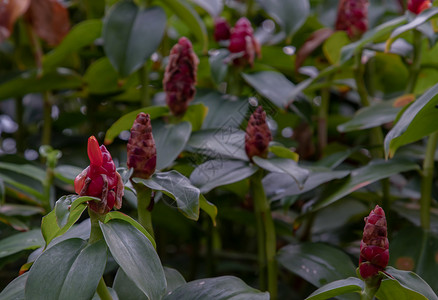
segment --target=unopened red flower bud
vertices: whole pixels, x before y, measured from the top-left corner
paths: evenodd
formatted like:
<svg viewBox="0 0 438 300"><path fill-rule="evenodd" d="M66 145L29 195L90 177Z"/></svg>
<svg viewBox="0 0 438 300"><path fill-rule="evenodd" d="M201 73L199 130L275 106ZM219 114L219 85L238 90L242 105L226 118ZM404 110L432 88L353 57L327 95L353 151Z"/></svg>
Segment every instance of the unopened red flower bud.
<svg viewBox="0 0 438 300"><path fill-rule="evenodd" d="M227 19L221 18L216 18L215 21L214 33L214 37L215 41L220 42L218 41L226 40L230 39L230 26L226 20Z"/></svg>
<svg viewBox="0 0 438 300"><path fill-rule="evenodd" d="M363 33L367 31L368 25L368 21L367 17L368 13L368 0L341 0L339 3L336 22L335 27L336 30L341 30L346 32L350 38L355 40L361 37Z"/></svg>
<svg viewBox="0 0 438 300"><path fill-rule="evenodd" d="M423 11L431 7L432 5L430 0L409 0L407 6L408 10L416 14L420 14Z"/></svg>
<svg viewBox="0 0 438 300"><path fill-rule="evenodd" d="M196 76L199 60L193 50L191 42L187 38L183 37L172 47L169 57L169 61L164 74L163 83L163 87L166 94L166 102L174 116L182 116L186 111L190 102L192 101L195 95Z"/></svg>
<svg viewBox="0 0 438 300"><path fill-rule="evenodd" d="M368 217L365 218L365 226L360 248L359 271L363 279L367 279L377 275L379 271L383 271L387 266L389 259L389 243L387 237L387 224L384 212L382 208L377 205L371 212Z"/></svg>
<svg viewBox="0 0 438 300"><path fill-rule="evenodd" d="M157 160L155 142L152 133L151 123L149 114L141 112L137 116L131 129L131 135L127 145L127 154L128 158L127 164L129 168L133 168L134 170L132 177L139 177L147 180L155 171L156 165L156 158Z"/></svg>
<svg viewBox="0 0 438 300"><path fill-rule="evenodd" d="M261 54L259 42L255 39L250 21L247 18L243 17L236 22L235 27L231 30L230 43L228 48L232 55L236 55L240 54L241 55L233 59L233 63L236 65L244 65L248 64L251 66L253 65L255 57L260 57Z"/></svg>
<svg viewBox="0 0 438 300"><path fill-rule="evenodd" d="M89 201L89 207L96 212L101 214L106 213L114 207L120 210L124 191L123 183L120 175L117 171L114 163L110 154L104 145L99 146L99 145L94 135L88 139L88 148L87 150L90 161L90 165L85 169L76 177L74 182L75 192L81 196L90 196L100 198L101 202L93 201Z"/></svg>
<svg viewBox="0 0 438 300"><path fill-rule="evenodd" d="M248 157L252 160L252 156L258 156L263 158L267 158L269 144L272 139L271 133L269 128L266 122L266 113L260 105L250 117L246 130L245 141L245 150Z"/></svg>

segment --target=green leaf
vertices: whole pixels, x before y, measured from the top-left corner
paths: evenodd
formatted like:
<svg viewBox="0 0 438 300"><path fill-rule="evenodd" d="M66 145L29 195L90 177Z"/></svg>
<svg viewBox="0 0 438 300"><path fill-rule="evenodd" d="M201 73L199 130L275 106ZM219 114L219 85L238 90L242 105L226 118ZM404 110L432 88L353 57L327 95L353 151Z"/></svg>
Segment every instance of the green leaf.
<svg viewBox="0 0 438 300"><path fill-rule="evenodd" d="M39 75L37 70L26 71L0 84L0 100L22 96L31 93L38 93L50 90L76 89L82 86L82 80L79 75L71 70L63 68L58 68L55 70L50 70Z"/></svg>
<svg viewBox="0 0 438 300"><path fill-rule="evenodd" d="M113 288L117 293L119 299L128 300L148 300L148 298L126 274L122 268L118 268L113 284Z"/></svg>
<svg viewBox="0 0 438 300"><path fill-rule="evenodd" d="M304 300L321 300L330 299L330 298L349 293L360 293L364 288L364 282L358 278L352 277L346 278L348 279L343 279L331 282L323 286L314 292L308 297Z"/></svg>
<svg viewBox="0 0 438 300"><path fill-rule="evenodd" d="M230 52L226 49L219 49L215 51L209 56L209 61L211 73L211 77L216 85L217 85L224 81L228 71L228 67L229 65L224 61L230 54Z"/></svg>
<svg viewBox="0 0 438 300"><path fill-rule="evenodd" d="M432 7L432 8L425 10L415 17L413 20L406 24L402 26L397 27L391 34L385 45L386 50L384 51L389 51L391 47L391 44L401 35L406 32L410 30L415 29L424 23L431 18L438 14L438 7Z"/></svg>
<svg viewBox="0 0 438 300"><path fill-rule="evenodd" d="M159 258L152 244L146 236L133 226L125 221L117 220L112 220L104 224L100 224L105 240L115 260L123 270L142 292L148 296L150 300L156 300L161 299L166 289L166 281L163 268Z"/></svg>
<svg viewBox="0 0 438 300"><path fill-rule="evenodd" d="M92 44L95 40L101 36L102 28L102 20L92 19L94 20L86 20L74 26L70 31L67 36L65 36L61 43L54 50L47 54L43 58L43 66L44 70L54 68L62 64L65 59L71 54L75 52L88 45Z"/></svg>
<svg viewBox="0 0 438 300"><path fill-rule="evenodd" d="M118 75L116 71L107 57L104 57L97 60L90 65L86 71L84 76L84 80L87 85L88 91L91 94L106 94L118 92L123 90L118 84Z"/></svg>
<svg viewBox="0 0 438 300"><path fill-rule="evenodd" d="M399 173L415 170L419 170L419 166L417 164L410 161L399 159L393 159L388 161L380 160L373 160L367 165L352 171L346 181L339 185L334 192L324 197L322 201L316 203L312 209L314 211L323 208L355 191L381 179L386 178Z"/></svg>
<svg viewBox="0 0 438 300"><path fill-rule="evenodd" d="M25 300L24 290L29 272L28 274L27 272L22 275L16 278L6 286L0 294L0 299L5 300Z"/></svg>
<svg viewBox="0 0 438 300"><path fill-rule="evenodd" d="M242 76L248 84L252 86L257 92L268 99L278 107L283 108L287 105L291 91L295 89L295 85L290 81L281 73L273 71L261 71L263 72L252 73L250 74L242 73Z"/></svg>
<svg viewBox="0 0 438 300"><path fill-rule="evenodd" d="M66 240L48 249L40 255L30 269L26 285L25 292L26 299L44 299L48 300L53 299L90 299L94 294L100 279L103 274L106 263L107 255L106 256L107 248L104 242L100 241L89 245L83 240L75 238Z"/></svg>
<svg viewBox="0 0 438 300"><path fill-rule="evenodd" d="M132 2L124 1L120 1L112 7L104 21L103 31L104 45L105 52L114 67L122 77L126 77L140 68L158 47L162 39L165 30L166 22L166 15L162 8L158 7L153 7L146 9L139 8Z"/></svg>
<svg viewBox="0 0 438 300"><path fill-rule="evenodd" d="M273 145L269 146L269 152L270 152L276 155L277 157L282 158L291 159L295 161L296 162L298 162L299 158L299 155L288 148L285 147L281 145Z"/></svg>
<svg viewBox="0 0 438 300"><path fill-rule="evenodd" d="M185 284L186 284L186 280L184 278L177 270L172 268L164 267L165 276L166 276L167 285L166 294Z"/></svg>
<svg viewBox="0 0 438 300"><path fill-rule="evenodd" d="M275 158L265 159L255 156L253 159L254 163L260 167L268 171L276 173L286 174L293 178L296 182L300 188L302 188L310 173L308 169L301 168L295 161L291 159L281 158Z"/></svg>
<svg viewBox="0 0 438 300"><path fill-rule="evenodd" d="M10 163L0 162L0 169L11 171L15 173L27 176L36 180L42 183L44 182L46 173L41 169L35 166L27 164L16 164Z"/></svg>
<svg viewBox="0 0 438 300"><path fill-rule="evenodd" d="M17 218L8 216L1 214L0 215L0 222L2 222L13 227L15 230L22 231L28 231L29 229L28 225L24 223L24 222Z"/></svg>
<svg viewBox="0 0 438 300"><path fill-rule="evenodd" d="M149 107L146 107L136 110L124 115L120 118L107 130L104 141L105 145L111 144L116 137L124 130L130 130L137 116L141 112L143 112L150 115L151 120L155 119L164 115L168 114L169 110L167 106L153 106Z"/></svg>
<svg viewBox="0 0 438 300"><path fill-rule="evenodd" d="M280 249L277 255L278 263L291 272L296 274L317 287L320 287L332 281L349 277L354 277L356 268L347 254L338 249L328 245L320 243L304 243L296 245L289 245Z"/></svg>
<svg viewBox="0 0 438 300"><path fill-rule="evenodd" d="M307 18L310 12L310 6L308 0L296 0L292 1L286 0L259 0L260 5L264 8L269 15L280 25L288 38L292 37L293 34L303 25Z"/></svg>
<svg viewBox="0 0 438 300"><path fill-rule="evenodd" d="M153 190L162 192L175 200L178 208L186 217L193 220L197 220L199 217L199 201L200 193L199 189L192 185L189 179L174 170L167 172L157 172L149 179L133 178L134 183L141 183Z"/></svg>
<svg viewBox="0 0 438 300"><path fill-rule="evenodd" d="M0 206L3 206L5 202L5 195L6 197L5 193L6 193L4 182L0 177Z"/></svg>
<svg viewBox="0 0 438 300"><path fill-rule="evenodd" d="M56 178L65 182L69 184L74 184L74 181L77 175L81 173L83 169L80 168L75 166L67 165L58 165L54 170L54 174Z"/></svg>
<svg viewBox="0 0 438 300"><path fill-rule="evenodd" d="M38 214L42 214L45 212L43 208L36 206L25 205L15 204L4 204L0 206L0 214L2 214L8 216L30 216Z"/></svg>
<svg viewBox="0 0 438 300"><path fill-rule="evenodd" d="M258 170L257 166L252 165L247 162L238 160L209 160L198 166L192 173L189 180L197 187L199 188L202 193L207 193L216 187L225 185L240 181L251 176Z"/></svg>
<svg viewBox="0 0 438 300"><path fill-rule="evenodd" d="M339 64L341 56L341 51L342 47L347 45L350 43L350 39L345 31L336 31L324 42L323 47L323 51L325 56L331 65Z"/></svg>
<svg viewBox="0 0 438 300"><path fill-rule="evenodd" d="M206 11L214 18L220 16L221 13L223 9L223 1L221 0L192 0L192 1L201 7Z"/></svg>
<svg viewBox="0 0 438 300"><path fill-rule="evenodd" d="M189 282L179 287L164 297L163 300L200 300L204 299L215 300L229 300L233 299L246 300L269 300L269 293L264 293L250 287L239 278L232 276L223 276L221 277L201 279Z"/></svg>
<svg viewBox="0 0 438 300"><path fill-rule="evenodd" d="M0 245L0 258L5 257L18 252L25 250L32 249L36 249L44 246L45 244L44 240L39 229L34 229L29 231L21 233L16 234L1 240Z"/></svg>
<svg viewBox="0 0 438 300"><path fill-rule="evenodd" d="M187 3L183 0L162 0L158 2L161 5L163 5L173 12L177 17L187 25L191 32L195 35L197 39L202 45L203 52L207 54L208 46L208 39L207 30L204 23L195 10Z"/></svg>
<svg viewBox="0 0 438 300"><path fill-rule="evenodd" d="M438 123L435 121L438 116L438 112L436 108L438 101L437 92L438 94L438 84L436 84L414 102L405 110L401 111L401 116L396 124L387 134L384 141L385 152L387 157L393 157L396 151L399 147L418 140L438 130Z"/></svg>
<svg viewBox="0 0 438 300"><path fill-rule="evenodd" d="M112 211L106 214L104 223L106 223L109 221L114 219L126 221L132 225L140 231L147 237L154 247L155 249L156 247L156 243L154 239L147 231L143 226L129 216L118 211Z"/></svg>
<svg viewBox="0 0 438 300"><path fill-rule="evenodd" d="M214 227L215 225L216 227L216 218L218 211L216 206L208 201L207 201L205 197L201 194L199 199L200 205L200 209L201 209L209 215L212 221Z"/></svg>
<svg viewBox="0 0 438 300"><path fill-rule="evenodd" d="M249 161L244 147L245 139L245 132L235 128L229 128L225 129L219 128L221 129L210 129L194 132L191 136L187 144L188 151L194 152L211 157L215 159L226 159L228 158Z"/></svg>
<svg viewBox="0 0 438 300"><path fill-rule="evenodd" d="M24 184L11 178L10 177L0 173L0 177L2 181L7 184L6 185L7 189L9 188L8 185L9 185L16 189L20 191L16 194L18 199L24 198L26 197L21 194L21 191L27 194L33 196L33 197L32 201L37 203L41 202L45 200L45 196L37 190L28 186L30 184Z"/></svg>
<svg viewBox="0 0 438 300"><path fill-rule="evenodd" d="M377 104L359 109L353 118L349 121L343 124L338 125L337 129L341 132L349 132L359 130L367 129L380 126L387 123L394 121L398 113L402 109L399 107L393 107L393 101L385 101Z"/></svg>
<svg viewBox="0 0 438 300"><path fill-rule="evenodd" d="M183 121L187 121L191 123L192 129L194 131L200 130L202 126L203 122L205 118L208 113L208 107L207 107L202 103L197 103L189 106L187 110L182 119Z"/></svg>

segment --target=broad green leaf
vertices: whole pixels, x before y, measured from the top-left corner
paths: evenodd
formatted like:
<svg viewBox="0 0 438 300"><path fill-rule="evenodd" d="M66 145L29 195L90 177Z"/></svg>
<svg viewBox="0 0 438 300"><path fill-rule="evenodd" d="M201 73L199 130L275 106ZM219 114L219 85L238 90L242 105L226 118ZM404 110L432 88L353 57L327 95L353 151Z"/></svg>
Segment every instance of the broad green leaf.
<svg viewBox="0 0 438 300"><path fill-rule="evenodd" d="M200 209L201 209L209 215L212 221L214 227L215 225L216 227L216 218L218 211L216 206L212 203L206 200L206 198L201 194L199 199L200 205Z"/></svg>
<svg viewBox="0 0 438 300"><path fill-rule="evenodd" d="M44 240L39 229L34 229L29 231L21 233L16 234L1 240L0 245L0 257L5 257L18 252L25 250L32 249L36 249L44 246L45 244Z"/></svg>
<svg viewBox="0 0 438 300"><path fill-rule="evenodd" d="M25 292L26 299L43 299L47 300L64 299L91 299L95 292L100 279L103 274L106 263L107 255L106 256L107 248L104 242L100 241L89 245L83 240L75 238L66 240L48 249L40 255L30 269L26 285Z"/></svg>
<svg viewBox="0 0 438 300"><path fill-rule="evenodd" d="M21 231L28 231L29 229L28 225L24 223L24 222L17 218L1 214L0 215L0 222L2 222L12 227L16 230Z"/></svg>
<svg viewBox="0 0 438 300"><path fill-rule="evenodd" d="M225 129L211 129L194 132L191 136L187 144L187 150L201 155L205 155L215 159L238 159L246 161L249 161L244 147L245 139L245 132L232 127Z"/></svg>
<svg viewBox="0 0 438 300"><path fill-rule="evenodd" d="M163 268L159 258L152 244L146 236L133 226L125 221L117 220L112 220L104 224L100 224L104 237L113 257L126 274L136 285L142 292L148 296L150 300L156 300L161 299L166 289L166 281Z"/></svg>
<svg viewBox="0 0 438 300"><path fill-rule="evenodd" d="M342 183L330 194L322 198L322 200L314 205L312 209L314 211L323 208L355 191L381 179L386 178L399 173L415 170L419 170L419 166L417 164L410 161L399 159L393 159L389 161L379 160L373 160L367 165L352 171L347 179Z"/></svg>
<svg viewBox="0 0 438 300"><path fill-rule="evenodd" d="M163 120L158 120L152 123L152 130L156 146L157 152L157 162L156 169L161 170L169 167L180 154L184 149L190 137L192 129L191 123L185 121L175 124L165 124Z"/></svg>
<svg viewBox="0 0 438 300"><path fill-rule="evenodd" d="M325 56L331 65L339 64L341 55L341 51L342 47L347 45L350 43L350 39L345 31L336 31L324 42L323 47L323 51Z"/></svg>
<svg viewBox="0 0 438 300"><path fill-rule="evenodd" d="M240 181L251 176L258 170L257 166L252 165L247 162L238 160L213 160L209 160L199 166L191 173L190 180L193 184L199 188L202 193L206 193L217 187Z"/></svg>
<svg viewBox="0 0 438 300"><path fill-rule="evenodd" d="M214 83L218 85L219 84L224 81L228 71L228 66L229 66L226 62L225 64L225 60L230 54L230 52L226 49L220 49L213 51L209 57L209 61L211 73L211 78L213 79Z"/></svg>
<svg viewBox="0 0 438 300"><path fill-rule="evenodd" d="M389 38L386 42L385 48L388 52L391 48L391 44L402 34L410 30L414 29L418 27L430 19L438 14L438 7L432 7L432 8L425 10L414 18L413 20L402 26L397 27L391 34Z"/></svg>
<svg viewBox="0 0 438 300"><path fill-rule="evenodd" d="M87 219L78 224L76 224L71 227L66 232L61 235L54 238L46 248L47 249L48 249L61 242L70 239L75 238L79 238L83 240L88 240L90 236L91 228L91 223L89 218L87 218Z"/></svg>
<svg viewBox="0 0 438 300"><path fill-rule="evenodd" d="M438 84L436 84L414 102L405 110L402 111L397 123L395 125L387 134L384 141L385 152L387 157L393 157L397 149L401 146L414 142L438 130L438 123L434 121L438 118L438 112L436 108L438 101L437 92L438 94Z"/></svg>
<svg viewBox="0 0 438 300"><path fill-rule="evenodd" d="M27 272L22 275L16 278L6 286L0 294L0 299L5 300L25 300L24 290L29 272L28 274Z"/></svg>
<svg viewBox="0 0 438 300"><path fill-rule="evenodd" d="M220 16L221 13L223 9L223 1L221 0L192 0L192 1L201 7L206 11L214 18Z"/></svg>
<svg viewBox="0 0 438 300"><path fill-rule="evenodd" d="M107 94L111 93L120 92L123 90L118 84L118 75L116 71L107 57L104 57L97 60L90 65L86 71L84 76L84 80L87 85L88 92L91 94Z"/></svg>
<svg viewBox="0 0 438 300"><path fill-rule="evenodd" d="M223 276L221 277L201 279L189 282L179 287L166 295L162 300L201 300L205 299L214 300L229 300L233 299L246 300L269 300L269 293L264 293L249 286L239 278L232 276Z"/></svg>
<svg viewBox="0 0 438 300"><path fill-rule="evenodd" d="M281 145L273 145L269 146L269 152L270 152L276 155L277 157L282 158L291 159L295 161L296 162L298 162L299 158L299 155L288 148L285 147Z"/></svg>
<svg viewBox="0 0 438 300"><path fill-rule="evenodd" d="M80 76L71 70L63 68L56 68L58 69L44 72L40 75L37 70L26 71L0 84L0 100L22 96L31 93L38 93L52 90L75 89L82 87L82 80Z"/></svg>
<svg viewBox="0 0 438 300"><path fill-rule="evenodd" d="M328 245L320 243L301 243L303 244L289 245L280 249L277 255L278 263L291 272L296 274L317 287L320 287L332 281L349 277L354 277L356 268L347 254L338 249Z"/></svg>
<svg viewBox="0 0 438 300"><path fill-rule="evenodd" d="M381 53L377 52L376 55L369 59L369 63L373 68L373 72L376 72L371 77L369 81L373 86L376 92L381 92L386 95L395 95L393 94L404 92L405 89L408 82L409 75L409 71L407 66L400 56L390 53Z"/></svg>
<svg viewBox="0 0 438 300"><path fill-rule="evenodd" d="M257 92L268 99L273 103L280 108L286 107L292 90L294 91L295 85L290 81L281 73L273 71L263 71L255 73L248 74L246 73L242 73L242 76L248 84L252 86Z"/></svg>
<svg viewBox="0 0 438 300"><path fill-rule="evenodd" d="M162 39L165 30L166 22L166 15L162 8L158 7L151 7L147 9L138 8L133 2L124 1L120 1L112 7L104 21L103 29L104 49L107 56L114 67L122 77L126 77L140 68L158 47Z"/></svg>
<svg viewBox="0 0 438 300"><path fill-rule="evenodd" d="M398 113L402 108L393 106L393 101L385 101L371 106L365 107L358 110L354 117L349 121L337 126L338 131L343 132L349 132L359 130L367 129L379 126L394 121Z"/></svg>
<svg viewBox="0 0 438 300"><path fill-rule="evenodd" d="M37 214L42 214L44 213L44 209L40 207L36 206L27 205L13 204L4 204L0 206L0 214L2 214L8 216L31 216Z"/></svg>
<svg viewBox="0 0 438 300"><path fill-rule="evenodd" d="M119 299L128 300L148 300L148 298L126 274L122 268L118 268L113 284L113 288L117 293Z"/></svg>
<svg viewBox="0 0 438 300"><path fill-rule="evenodd" d="M402 285L396 280L389 278L385 278L387 279L382 280L380 287L375 296L378 300L426 300L429 299L419 293Z"/></svg>
<svg viewBox="0 0 438 300"><path fill-rule="evenodd" d="M282 28L288 38L291 38L294 33L303 25L307 18L310 12L310 5L308 0L296 0L292 1L286 0L257 0L260 4L266 11Z"/></svg>
<svg viewBox="0 0 438 300"><path fill-rule="evenodd" d="M364 282L356 277L348 277L350 278L334 281L329 283L323 286L314 292L308 297L304 300L321 300L330 299L330 298L349 293L360 293L364 288Z"/></svg>
<svg viewBox="0 0 438 300"><path fill-rule="evenodd" d="M35 166L27 164L17 164L2 162L0 162L0 169L11 171L18 174L25 175L38 181L42 183L44 182L46 174L43 170Z"/></svg>
<svg viewBox="0 0 438 300"><path fill-rule="evenodd" d="M208 107L207 107L202 103L197 103L189 106L187 110L182 119L184 121L190 122L191 124L193 132L194 131L200 130L203 124L203 122L208 113Z"/></svg>
<svg viewBox="0 0 438 300"><path fill-rule="evenodd" d="M29 187L29 183L25 184L11 178L11 177L7 176L4 174L0 173L0 178L5 184L8 193L9 186L7 185L12 186L13 190L17 189L19 191L16 193L17 199L21 199L26 197L20 192L23 192L33 197L32 202L35 203L39 203L44 201L45 197L42 193L35 189L31 187Z"/></svg>
<svg viewBox="0 0 438 300"><path fill-rule="evenodd" d="M69 184L74 184L74 179L75 181L76 176L82 172L82 169L78 167L69 165L58 165L54 170L54 174L56 178L61 180Z"/></svg>
<svg viewBox="0 0 438 300"><path fill-rule="evenodd" d="M167 106L150 106L152 107L147 107L136 110L124 115L120 118L107 130L104 141L105 145L111 144L116 137L124 130L130 130L132 126L134 121L139 113L143 112L150 115L151 120L155 119L164 115L168 114L169 110Z"/></svg>
<svg viewBox="0 0 438 300"><path fill-rule="evenodd" d="M167 172L157 172L149 179L133 178L134 183L141 183L153 190L162 192L175 200L178 208L184 215L190 219L195 220L199 219L199 201L200 193L199 189L192 185L189 179L174 170Z"/></svg>
<svg viewBox="0 0 438 300"><path fill-rule="evenodd" d="M177 270L172 268L164 267L165 276L166 276L167 285L166 294L185 284L186 284L186 280L184 278Z"/></svg>
<svg viewBox="0 0 438 300"><path fill-rule="evenodd" d="M56 48L52 51L43 57L43 68L44 70L56 67L62 64L63 62L70 54L75 52L88 45L92 44L95 40L101 36L102 28L102 20L93 19L91 20L86 20L76 25L72 28L68 34Z"/></svg>
<svg viewBox="0 0 438 300"><path fill-rule="evenodd" d="M158 2L161 5L163 5L173 12L181 21L185 23L190 30L196 37L198 41L202 44L203 53L207 53L208 47L208 39L206 26L195 10L187 3L183 0L162 0Z"/></svg>
<svg viewBox="0 0 438 300"><path fill-rule="evenodd" d="M106 223L111 220L116 219L125 221L131 224L132 225L144 234L150 241L154 247L155 249L156 247L156 243L154 239L147 231L143 226L129 216L125 214L118 211L112 211L106 214L104 223Z"/></svg>
<svg viewBox="0 0 438 300"><path fill-rule="evenodd" d="M260 167L270 172L286 174L293 178L296 182L300 188L302 188L310 173L309 170L301 167L292 159L280 158L275 158L265 159L255 156L253 159L254 163Z"/></svg>

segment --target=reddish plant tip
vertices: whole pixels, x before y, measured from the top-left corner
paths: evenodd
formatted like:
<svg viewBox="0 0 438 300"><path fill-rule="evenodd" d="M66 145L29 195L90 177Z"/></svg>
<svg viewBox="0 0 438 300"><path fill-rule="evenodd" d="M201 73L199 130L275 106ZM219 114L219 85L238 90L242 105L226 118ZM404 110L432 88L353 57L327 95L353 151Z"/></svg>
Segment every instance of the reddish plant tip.
<svg viewBox="0 0 438 300"><path fill-rule="evenodd" d="M248 157L252 160L252 157L257 156L264 158L266 158L268 154L268 150L269 144L272 139L272 136L269 128L266 122L266 113L260 105L250 117L246 131L245 140L245 150Z"/></svg>
<svg viewBox="0 0 438 300"><path fill-rule="evenodd" d="M368 28L368 0L341 0L339 3L336 23L335 25L335 29L345 31L351 39L355 40L360 38L362 34L366 32Z"/></svg>
<svg viewBox="0 0 438 300"><path fill-rule="evenodd" d="M102 166L103 162L103 156L97 140L94 136L91 136L88 140L87 151L89 159L91 164L99 167Z"/></svg>
<svg viewBox="0 0 438 300"><path fill-rule="evenodd" d="M409 0L408 3L407 7L409 11L413 12L415 14L419 14L423 11L431 7L432 5L431 1L429 0Z"/></svg>
<svg viewBox="0 0 438 300"><path fill-rule="evenodd" d="M260 43L254 38L253 29L250 22L247 18L243 17L236 22L235 27L231 31L230 39L230 43L228 48L231 54L236 57L233 60L233 64L242 66L248 64L251 66L253 65L255 57L261 57Z"/></svg>
<svg viewBox="0 0 438 300"><path fill-rule="evenodd" d="M389 243L387 237L387 224L384 210L379 206L377 205L371 212L368 217L365 218L365 226L360 248L359 271L362 278L367 279L378 275L378 271L383 271L387 266L389 259Z"/></svg>
<svg viewBox="0 0 438 300"><path fill-rule="evenodd" d="M215 41L220 42L218 41L227 40L230 38L230 26L226 20L226 19L220 17L215 19L214 36Z"/></svg>

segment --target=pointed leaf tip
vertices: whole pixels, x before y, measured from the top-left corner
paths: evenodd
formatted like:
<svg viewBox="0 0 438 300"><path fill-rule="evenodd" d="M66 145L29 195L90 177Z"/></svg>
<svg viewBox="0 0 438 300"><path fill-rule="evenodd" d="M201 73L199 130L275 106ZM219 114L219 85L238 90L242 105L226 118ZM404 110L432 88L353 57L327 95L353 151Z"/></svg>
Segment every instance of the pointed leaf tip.
<svg viewBox="0 0 438 300"><path fill-rule="evenodd" d="M102 166L103 162L103 158L102 153L100 149L99 144L97 140L94 136L91 136L88 140L87 152L90 160L90 163L97 166Z"/></svg>

